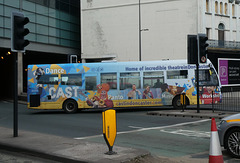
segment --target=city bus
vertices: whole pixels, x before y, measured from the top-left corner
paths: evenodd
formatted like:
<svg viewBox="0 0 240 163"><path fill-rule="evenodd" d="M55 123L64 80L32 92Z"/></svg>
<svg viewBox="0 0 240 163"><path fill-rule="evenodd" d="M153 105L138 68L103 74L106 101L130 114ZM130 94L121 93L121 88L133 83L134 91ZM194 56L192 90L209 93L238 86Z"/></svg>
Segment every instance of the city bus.
<svg viewBox="0 0 240 163"><path fill-rule="evenodd" d="M196 64L187 64L187 60L164 60L160 61L123 62L79 63L28 65L28 109L62 109L68 113L74 113L78 110L86 109L109 108L122 108L145 107L156 106L171 105L175 108L181 108L180 97L182 93L186 93L186 103L189 105L197 104L196 77ZM207 63L199 65L199 104L206 104L219 103L221 100L221 87L218 76L215 69L209 59Z"/></svg>

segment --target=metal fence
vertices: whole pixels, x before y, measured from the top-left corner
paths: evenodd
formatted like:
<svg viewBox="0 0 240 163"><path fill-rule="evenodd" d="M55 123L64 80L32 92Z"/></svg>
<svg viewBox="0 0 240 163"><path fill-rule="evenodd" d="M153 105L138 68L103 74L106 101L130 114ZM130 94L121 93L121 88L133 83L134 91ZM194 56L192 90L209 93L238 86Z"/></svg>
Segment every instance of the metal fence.
<svg viewBox="0 0 240 163"><path fill-rule="evenodd" d="M222 93L222 102L218 104L213 104L213 108L217 110L232 111L236 111L234 112L240 111L240 88L238 87L222 87L221 91Z"/></svg>
<svg viewBox="0 0 240 163"><path fill-rule="evenodd" d="M233 49L240 49L240 42L233 41L229 41L213 40L208 40L207 43L208 43L210 48L218 48Z"/></svg>

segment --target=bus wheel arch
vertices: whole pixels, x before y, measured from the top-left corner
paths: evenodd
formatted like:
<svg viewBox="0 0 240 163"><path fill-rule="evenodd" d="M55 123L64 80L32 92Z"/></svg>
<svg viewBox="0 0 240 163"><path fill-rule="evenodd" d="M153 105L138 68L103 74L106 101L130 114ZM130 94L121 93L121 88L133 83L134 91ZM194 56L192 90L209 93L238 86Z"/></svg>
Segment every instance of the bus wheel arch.
<svg viewBox="0 0 240 163"><path fill-rule="evenodd" d="M71 99L66 99L63 104L62 106L63 110L67 113L76 113L78 109L78 104L76 100L69 98Z"/></svg>
<svg viewBox="0 0 240 163"><path fill-rule="evenodd" d="M176 109L182 109L180 98L180 94L178 95L177 95L173 98L172 103L173 107ZM191 104L189 103L189 99L186 95L186 105L187 105Z"/></svg>

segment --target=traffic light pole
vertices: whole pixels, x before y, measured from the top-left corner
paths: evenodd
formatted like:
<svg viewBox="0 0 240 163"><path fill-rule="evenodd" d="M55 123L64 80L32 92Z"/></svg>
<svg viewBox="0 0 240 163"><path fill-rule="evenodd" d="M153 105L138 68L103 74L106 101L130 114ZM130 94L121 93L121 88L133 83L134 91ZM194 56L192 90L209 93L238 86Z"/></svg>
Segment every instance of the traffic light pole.
<svg viewBox="0 0 240 163"><path fill-rule="evenodd" d="M199 99L200 101L199 94L199 64L197 61L196 66L196 72L197 70L196 75L197 91L197 113L200 113L200 108Z"/></svg>
<svg viewBox="0 0 240 163"><path fill-rule="evenodd" d="M13 115L14 119L13 122L14 120L13 127L14 128L13 135L14 137L18 137L18 52L15 52L14 55L15 56L14 61L14 108Z"/></svg>
<svg viewBox="0 0 240 163"><path fill-rule="evenodd" d="M206 55L207 51L206 49L208 45L206 41L209 39L207 38L206 34L198 34L197 37L198 54L196 65L197 75L196 74L197 90L197 113L200 113L200 106L199 101L200 103L199 90L199 63L206 63L207 61Z"/></svg>
<svg viewBox="0 0 240 163"><path fill-rule="evenodd" d="M18 137L18 56L20 52L22 54L24 51L25 53L25 48L29 43L29 41L25 39L25 35L26 37L29 33L30 32L28 28L25 28L25 24L26 26L29 22L29 18L24 16L25 15L21 12L12 12L11 21L11 48L12 52L16 52L14 54L15 57L14 60L14 97L13 116L13 129L14 127L13 135L14 137Z"/></svg>
<svg viewBox="0 0 240 163"><path fill-rule="evenodd" d="M199 85L199 63L207 63L207 52L208 42L207 44L208 37L205 35L207 34L200 34L196 35L188 35L188 64L196 64L196 80L197 98L197 113L200 113L200 108Z"/></svg>

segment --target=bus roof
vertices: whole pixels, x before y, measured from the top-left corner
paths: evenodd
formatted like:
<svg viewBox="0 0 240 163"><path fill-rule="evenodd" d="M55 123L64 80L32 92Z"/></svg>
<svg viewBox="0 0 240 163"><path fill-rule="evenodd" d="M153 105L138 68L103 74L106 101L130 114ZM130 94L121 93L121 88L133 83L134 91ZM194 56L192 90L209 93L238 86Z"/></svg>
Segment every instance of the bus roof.
<svg viewBox="0 0 240 163"><path fill-rule="evenodd" d="M65 69L68 73L72 73L76 71L76 69L78 69L77 73L81 73L81 70L83 70L82 73L85 72L110 72L123 71L127 72L148 71L154 71L175 70L182 70L195 69L197 65L193 64L187 64L187 60L160 60L158 61L139 61L119 62L111 62L83 63L75 63L55 64L50 64L34 65L30 65L27 67L33 71L38 68L40 67L46 70L47 72L50 68L53 72L52 68L53 69L57 71L58 68L60 70ZM210 60L207 60L207 64L200 64L200 69L207 69L209 68Z"/></svg>

